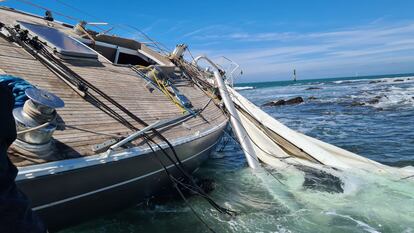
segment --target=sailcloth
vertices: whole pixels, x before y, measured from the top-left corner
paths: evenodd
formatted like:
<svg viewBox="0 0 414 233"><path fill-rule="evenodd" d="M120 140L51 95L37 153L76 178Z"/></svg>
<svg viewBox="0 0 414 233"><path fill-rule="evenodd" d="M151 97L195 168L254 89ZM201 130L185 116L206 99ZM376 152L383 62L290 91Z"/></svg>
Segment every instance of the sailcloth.
<svg viewBox="0 0 414 233"><path fill-rule="evenodd" d="M305 135L289 128L263 111L240 94L231 87L227 87L230 95L240 116L243 125L252 143L257 156L261 161L275 167L282 167L288 164L298 164L310 166L318 165L343 170L358 169L363 171L391 175L398 179L410 177L414 176L414 167L409 167L399 168L387 166L338 147L314 138Z"/></svg>

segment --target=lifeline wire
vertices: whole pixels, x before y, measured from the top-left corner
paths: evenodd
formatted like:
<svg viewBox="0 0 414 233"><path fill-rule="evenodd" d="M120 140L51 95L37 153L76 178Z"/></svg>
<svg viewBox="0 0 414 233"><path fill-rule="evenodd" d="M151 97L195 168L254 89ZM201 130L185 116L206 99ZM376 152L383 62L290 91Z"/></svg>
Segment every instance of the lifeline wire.
<svg viewBox="0 0 414 233"><path fill-rule="evenodd" d="M55 62L58 66L66 72L72 75L72 77L67 77L69 82L78 86L84 85L89 88L90 88L100 95L140 124L147 126L148 124L139 118L103 92L85 80L76 73L69 68L60 61L55 58L45 49L41 43L34 39L28 39L27 34L21 31L20 29L16 28L16 34L13 29L7 28L12 35L14 40L16 41L33 55L39 58L37 52L34 52L32 46L40 46L39 52L41 52L51 60ZM160 133L156 130L152 128L152 132L163 141L166 142L173 153L176 160L178 164L174 161L162 147L157 144L159 148L180 171L183 175L187 178L198 188L199 192L208 197L207 199L209 203L221 213L224 213L233 216L235 212L220 206L207 196L201 188L197 186L195 182L187 172L183 168L183 166L174 148L170 142ZM136 130L138 129L130 123L124 118L108 106L98 99L87 92L87 97L93 98L93 100L97 102L113 115L110 115L131 129ZM147 134L143 134L146 139L150 141L155 143ZM19 39L22 35L16 36L18 32L23 33L23 40ZM82 88L85 93L88 89ZM25 43L30 42L30 46ZM46 63L45 65L50 68Z"/></svg>

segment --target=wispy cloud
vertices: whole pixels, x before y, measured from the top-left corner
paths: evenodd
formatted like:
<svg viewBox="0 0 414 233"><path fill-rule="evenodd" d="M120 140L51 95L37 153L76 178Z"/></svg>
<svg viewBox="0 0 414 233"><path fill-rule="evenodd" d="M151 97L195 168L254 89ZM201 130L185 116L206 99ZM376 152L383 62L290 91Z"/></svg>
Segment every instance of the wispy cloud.
<svg viewBox="0 0 414 233"><path fill-rule="evenodd" d="M347 75L357 72L361 73L378 72L407 72L414 63L414 22L409 22L390 24L384 24L383 19L358 27L308 33L286 32L244 32L237 28L222 26L205 28L193 31L184 36L198 42L200 52L204 52L214 57L224 55L237 61L243 66L248 80L259 76L263 79L289 77L293 67L306 77ZM213 43L217 46L209 46ZM218 34L216 29L221 30ZM227 29L227 33L222 32Z"/></svg>

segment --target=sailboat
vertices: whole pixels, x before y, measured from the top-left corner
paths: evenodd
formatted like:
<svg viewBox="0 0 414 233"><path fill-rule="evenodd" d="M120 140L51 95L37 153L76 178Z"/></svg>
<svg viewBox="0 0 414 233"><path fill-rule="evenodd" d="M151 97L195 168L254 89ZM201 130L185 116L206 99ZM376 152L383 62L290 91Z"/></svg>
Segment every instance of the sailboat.
<svg viewBox="0 0 414 233"><path fill-rule="evenodd" d="M171 53L163 54L138 41L93 31L87 28L85 23L74 25L54 20L49 10L44 17L6 7L0 7L0 82L5 82L15 91L16 103L13 113L16 123L18 137L7 152L12 162L18 169L16 184L31 199L32 208L52 231L84 221L90 218L125 208L169 192L172 187L172 179L188 178L208 157L218 143L228 122L228 118L219 107L218 99L212 91L205 87L208 74L183 59L186 46L180 45Z"/></svg>
<svg viewBox="0 0 414 233"><path fill-rule="evenodd" d="M16 86L16 107L13 112L16 121L18 137L9 150L9 157L19 171L16 180L17 184L32 200L34 211L54 230L83 221L93 217L131 206L170 191L176 179L187 177L204 162L219 142L229 122L245 153L249 166L255 169L265 163L277 168L298 164L312 167L327 166L336 169L358 169L371 172L392 174L399 179L414 177L414 168L391 168L337 147L294 131L270 116L238 93L224 80L226 73L221 67L205 56L196 57L192 63L185 60L183 55L187 48L186 44L178 45L173 52L165 54L150 48L143 42L89 30L84 22L76 25L55 21L51 12L47 12L45 17L5 7L0 7L0 81ZM205 59L214 68L214 72L199 67L196 62ZM296 69L292 74L296 82Z"/></svg>

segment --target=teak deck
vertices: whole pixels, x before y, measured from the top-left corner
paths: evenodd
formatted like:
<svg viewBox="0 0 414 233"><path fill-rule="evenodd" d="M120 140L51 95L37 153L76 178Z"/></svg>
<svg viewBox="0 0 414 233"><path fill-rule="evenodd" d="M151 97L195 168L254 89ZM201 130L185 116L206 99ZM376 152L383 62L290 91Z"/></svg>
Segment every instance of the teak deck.
<svg viewBox="0 0 414 233"><path fill-rule="evenodd" d="M39 88L44 89L59 96L65 103L65 107L57 110L60 119L58 123L104 134L128 135L133 132L85 100L80 96L51 71L19 46L0 38L0 68L8 74L22 78ZM182 111L170 101L164 94L155 89L151 94L145 86L145 80L140 77L128 67L116 66L102 58L95 62L74 61L64 63L82 77L103 91L141 119L150 124L158 120L167 119L182 115ZM93 155L92 146L111 139L111 137L69 128L62 130L57 130L54 135L59 155L62 159L83 156ZM179 124L163 132L164 136L170 140L197 133L227 120L219 108L212 101L200 115L185 122L185 126ZM190 100L195 109L199 109L209 102L209 97L196 86L189 85L177 87ZM32 22L45 25L45 20L0 9L0 22L7 24L12 24L17 20ZM23 155L10 150L12 161L18 166L25 166L46 161L39 159L28 159ZM143 128L143 126L135 122L125 114L114 107L116 111L127 119L138 128ZM58 28L63 28L60 24L53 23Z"/></svg>

